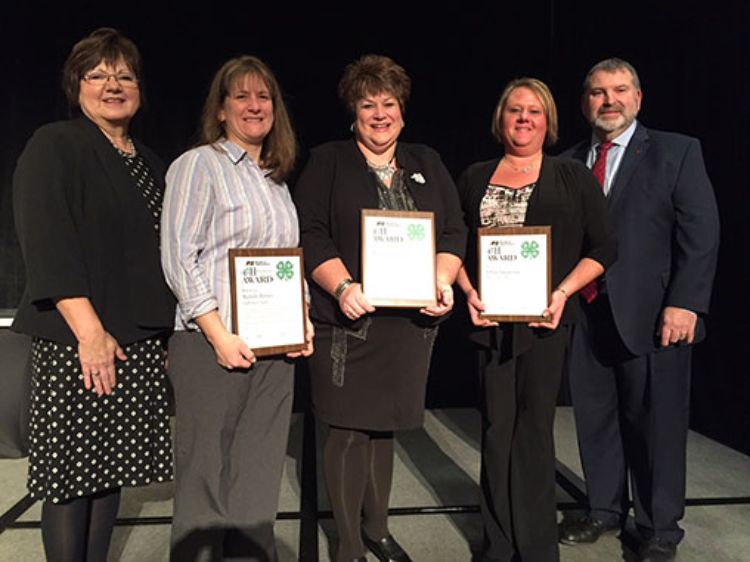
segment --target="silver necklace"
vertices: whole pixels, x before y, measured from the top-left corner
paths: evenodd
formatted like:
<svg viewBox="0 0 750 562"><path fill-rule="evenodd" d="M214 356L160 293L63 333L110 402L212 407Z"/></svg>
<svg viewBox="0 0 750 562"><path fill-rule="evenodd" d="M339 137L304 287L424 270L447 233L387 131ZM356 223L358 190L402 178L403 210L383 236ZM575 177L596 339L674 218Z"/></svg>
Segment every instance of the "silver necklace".
<svg viewBox="0 0 750 562"><path fill-rule="evenodd" d="M133 157L136 155L136 151L134 143L131 136L129 135L126 136L126 142L127 148L123 149L119 147L112 136L105 130L100 128L100 129L108 140L115 149L122 154L129 157Z"/></svg>
<svg viewBox="0 0 750 562"><path fill-rule="evenodd" d="M507 158L503 157L503 161L514 171L524 174L527 174L537 167L539 163L538 161L530 164L528 166L518 167L512 164Z"/></svg>
<svg viewBox="0 0 750 562"><path fill-rule="evenodd" d="M379 165L373 163L368 160L367 161L368 166L384 184L387 184L395 173L396 172L395 159L395 154L388 163Z"/></svg>

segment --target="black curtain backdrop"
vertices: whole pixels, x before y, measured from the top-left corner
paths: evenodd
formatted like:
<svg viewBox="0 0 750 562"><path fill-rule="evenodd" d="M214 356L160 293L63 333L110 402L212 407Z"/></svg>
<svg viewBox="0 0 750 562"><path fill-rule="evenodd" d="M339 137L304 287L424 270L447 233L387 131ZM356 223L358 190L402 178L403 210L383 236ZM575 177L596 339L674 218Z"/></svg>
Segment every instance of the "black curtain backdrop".
<svg viewBox="0 0 750 562"><path fill-rule="evenodd" d="M454 175L470 163L499 153L489 133L489 120L500 91L507 81L521 75L538 76L552 87L560 115L561 139L554 153L589 135L579 110L580 85L587 68L604 57L619 56L630 61L639 71L645 95L640 120L649 127L680 132L700 138L719 204L722 223L721 250L707 341L696 348L694 356L692 427L735 448L750 453L750 379L747 366L750 319L742 309L750 279L747 180L742 164L750 148L748 140L750 85L750 10L747 2L679 3L651 1L615 5L599 2L551 0L499 1L488 3L459 2L442 9L437 3L405 8L403 4L362 4L215 3L192 7L184 4L79 2L46 6L28 2L4 7L0 27L0 308L15 308L24 285L23 267L14 235L11 204L11 180L16 161L31 133L41 124L68 116L60 85L61 67L73 43L101 25L125 30L143 52L148 103L135 120L132 132L169 162L194 142L198 116L212 73L229 57L245 53L258 55L274 69L284 89L301 146L300 169L311 146L348 135L349 118L336 99L336 85L345 64L368 52L390 55L406 68L413 80L412 98L407 108L404 139L433 145L441 154ZM455 315L441 333L428 396L432 405L474 404L477 396L475 362L464 339L461 315Z"/></svg>

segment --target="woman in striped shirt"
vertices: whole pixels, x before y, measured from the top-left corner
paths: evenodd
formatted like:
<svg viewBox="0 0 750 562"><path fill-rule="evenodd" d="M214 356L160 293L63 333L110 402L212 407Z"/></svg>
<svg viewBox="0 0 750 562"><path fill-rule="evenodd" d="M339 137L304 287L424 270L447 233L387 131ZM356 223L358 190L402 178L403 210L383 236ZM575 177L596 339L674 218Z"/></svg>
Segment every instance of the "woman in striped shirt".
<svg viewBox="0 0 750 562"><path fill-rule="evenodd" d="M293 363L284 357L257 358L246 343L231 331L231 317L228 248L297 247L299 238L297 215L284 179L295 161L295 140L278 84L270 69L256 57L245 56L229 60L215 75L203 110L200 145L179 157L168 169L162 228L163 267L169 284L179 300L175 334L170 345L169 375L174 385L176 402L176 485L172 539L172 559L218 559L237 551L263 559L276 560L273 531L293 398ZM311 327L304 355L311 353Z"/></svg>

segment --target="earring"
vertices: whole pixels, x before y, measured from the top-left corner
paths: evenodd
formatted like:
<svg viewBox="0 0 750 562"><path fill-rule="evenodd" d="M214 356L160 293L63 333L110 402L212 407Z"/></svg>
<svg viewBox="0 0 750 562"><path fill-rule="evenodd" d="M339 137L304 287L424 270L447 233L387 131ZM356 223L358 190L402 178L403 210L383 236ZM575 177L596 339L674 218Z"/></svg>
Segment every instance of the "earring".
<svg viewBox="0 0 750 562"><path fill-rule="evenodd" d="M350 132L354 133L355 128L355 124L356 123L352 122L349 128Z"/></svg>

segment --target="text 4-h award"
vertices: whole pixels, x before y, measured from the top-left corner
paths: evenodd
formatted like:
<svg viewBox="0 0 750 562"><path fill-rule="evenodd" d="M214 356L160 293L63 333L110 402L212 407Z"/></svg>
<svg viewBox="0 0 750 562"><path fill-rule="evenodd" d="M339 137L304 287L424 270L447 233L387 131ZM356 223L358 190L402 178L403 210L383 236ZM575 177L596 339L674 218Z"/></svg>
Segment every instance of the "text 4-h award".
<svg viewBox="0 0 750 562"><path fill-rule="evenodd" d="M362 246L362 284L364 295L373 306L417 308L436 305L436 267L434 213L414 211L394 211L363 209L361 218Z"/></svg>
<svg viewBox="0 0 750 562"><path fill-rule="evenodd" d="M303 253L301 248L272 248L266 249L230 249L229 254L233 331L242 338L257 356L267 356L302 350L305 346L305 310Z"/></svg>
<svg viewBox="0 0 750 562"><path fill-rule="evenodd" d="M541 227L510 227L482 228L478 230L478 274L479 296L486 308L481 317L494 321L517 322L533 322L546 320L543 314L549 303L551 292L551 259L550 254L551 226Z"/></svg>

